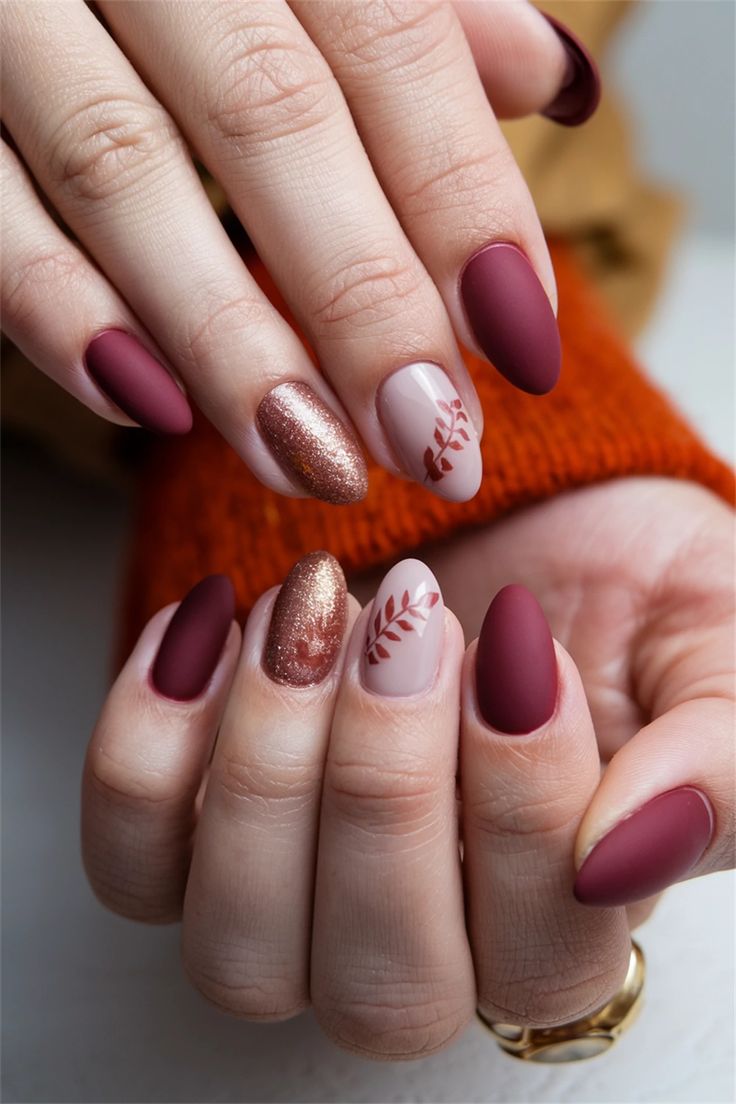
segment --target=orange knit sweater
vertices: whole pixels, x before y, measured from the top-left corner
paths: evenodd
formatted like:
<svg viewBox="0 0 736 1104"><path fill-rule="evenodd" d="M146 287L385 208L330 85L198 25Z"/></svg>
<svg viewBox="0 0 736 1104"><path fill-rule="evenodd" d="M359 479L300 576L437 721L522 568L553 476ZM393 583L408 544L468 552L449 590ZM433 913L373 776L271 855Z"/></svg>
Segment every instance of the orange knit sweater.
<svg viewBox="0 0 736 1104"><path fill-rule="evenodd" d="M615 477L646 474L676 477L701 483L730 502L735 498L732 472L705 448L666 398L642 376L608 318L596 292L565 244L552 242L552 256L558 281L563 359L562 381L550 395L540 398L521 394L478 358L466 352L465 359L483 405L486 425L482 448L485 475L478 496L464 504L446 503L413 483L401 481L374 465L370 466L370 490L364 502L342 508L311 500L286 499L261 486L215 430L200 417L189 436L154 443L140 480L140 498L126 589L123 647L126 651L146 620L164 604L180 598L203 574L225 572L233 579L242 616L265 588L280 582L296 559L310 550L327 549L339 559L347 574L393 561L425 541L445 537L462 528L486 524L513 509L560 492ZM290 315L260 263L250 267L286 318Z"/></svg>

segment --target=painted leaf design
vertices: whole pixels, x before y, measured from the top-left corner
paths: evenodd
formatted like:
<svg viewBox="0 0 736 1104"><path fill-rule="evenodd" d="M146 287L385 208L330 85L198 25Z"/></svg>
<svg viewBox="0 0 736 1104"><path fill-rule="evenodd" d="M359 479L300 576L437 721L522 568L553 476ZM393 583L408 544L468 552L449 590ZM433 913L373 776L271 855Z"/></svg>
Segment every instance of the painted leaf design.
<svg viewBox="0 0 736 1104"><path fill-rule="evenodd" d="M467 432L464 428L460 427L458 430L458 434L466 441L471 440Z"/></svg>
<svg viewBox="0 0 736 1104"><path fill-rule="evenodd" d="M378 664L378 660L371 650L368 654L368 661L370 665L374 665Z"/></svg>
<svg viewBox="0 0 736 1104"><path fill-rule="evenodd" d="M393 595L390 595L385 604L384 611L387 622L392 620L394 613L394 600Z"/></svg>
<svg viewBox="0 0 736 1104"><path fill-rule="evenodd" d="M406 609L410 602L410 596L408 590L404 590L402 597L402 609Z"/></svg>
<svg viewBox="0 0 736 1104"><path fill-rule="evenodd" d="M435 428L434 433L434 438L436 442L439 446L443 446L444 440L442 434L439 428Z"/></svg>
<svg viewBox="0 0 736 1104"><path fill-rule="evenodd" d="M462 407L462 403L460 399L454 399L451 404L451 405L454 409L458 410Z"/></svg>
<svg viewBox="0 0 736 1104"><path fill-rule="evenodd" d="M397 622L398 625L404 632L413 631L413 627L410 622L404 619L399 619Z"/></svg>
<svg viewBox="0 0 736 1104"><path fill-rule="evenodd" d="M443 456L440 460L440 465L441 469L445 472L453 470L453 466L452 465L447 458Z"/></svg>
<svg viewBox="0 0 736 1104"><path fill-rule="evenodd" d="M399 634L391 630L385 629L384 635L389 639L393 641L400 641L401 639Z"/></svg>
<svg viewBox="0 0 736 1104"><path fill-rule="evenodd" d="M462 444L458 441L448 441L448 447L454 451L459 451L463 448Z"/></svg>
<svg viewBox="0 0 736 1104"><path fill-rule="evenodd" d="M441 429L447 429L448 425L443 418L437 417L435 421L436 426Z"/></svg>
<svg viewBox="0 0 736 1104"><path fill-rule="evenodd" d="M444 412L448 414L452 414L451 406L444 400L438 398L437 404Z"/></svg>
<svg viewBox="0 0 736 1104"><path fill-rule="evenodd" d="M427 608L433 608L435 604L439 601L439 593L430 591L421 596L416 603L417 606Z"/></svg>
<svg viewBox="0 0 736 1104"><path fill-rule="evenodd" d="M374 620L374 633L377 635L380 630L381 618L381 611L379 610Z"/></svg>
<svg viewBox="0 0 736 1104"><path fill-rule="evenodd" d="M377 653L380 658L386 659L390 658L390 654L386 648L378 642L375 643L375 649Z"/></svg>
<svg viewBox="0 0 736 1104"><path fill-rule="evenodd" d="M458 411L456 417L457 421L463 421L467 422L469 420L467 414L463 411Z"/></svg>

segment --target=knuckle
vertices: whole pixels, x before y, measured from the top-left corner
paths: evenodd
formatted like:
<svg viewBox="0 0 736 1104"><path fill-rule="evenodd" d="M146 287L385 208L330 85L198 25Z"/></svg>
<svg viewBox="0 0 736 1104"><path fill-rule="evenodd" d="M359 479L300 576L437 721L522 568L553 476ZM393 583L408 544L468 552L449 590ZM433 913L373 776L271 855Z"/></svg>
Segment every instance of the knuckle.
<svg viewBox="0 0 736 1104"><path fill-rule="evenodd" d="M450 40L457 36L457 28L451 6L438 0L392 0L383 4L337 5L340 51L351 68L368 71L373 78L378 73L391 73L404 74L418 63L423 62L437 52L445 50Z"/></svg>
<svg viewBox="0 0 736 1104"><path fill-rule="evenodd" d="M323 1005L316 1007L317 1017L323 1030L334 1043L342 1048L369 1058L380 1060L411 1060L426 1057L448 1046L460 1033L468 1021L470 1015L466 1002L455 999L404 999L400 997L384 1004L379 1000L357 1000L331 1007Z"/></svg>
<svg viewBox="0 0 736 1104"><path fill-rule="evenodd" d="M51 297L70 297L84 288L89 282L87 265L82 256L72 249L62 248L34 254L22 262L12 270L7 270L3 277L3 313L17 325L35 315L39 304Z"/></svg>
<svg viewBox="0 0 736 1104"><path fill-rule="evenodd" d="M192 797L193 793L189 787L183 789L181 781L176 773L143 767L140 763L131 764L116 758L103 748L98 748L89 758L86 770L86 779L89 784L91 793L100 805L117 813L132 813L154 816L159 819L167 819L167 814L174 817L178 815L180 810Z"/></svg>
<svg viewBox="0 0 736 1104"><path fill-rule="evenodd" d="M138 186L182 149L183 141L172 119L162 107L121 97L105 96L82 104L63 120L47 152L48 171L53 185L75 201L94 202L109 201Z"/></svg>
<svg viewBox="0 0 736 1104"><path fill-rule="evenodd" d="M321 773L298 759L265 762L254 759L248 760L233 750L224 754L213 770L209 785L214 784L229 803L237 808L258 806L264 811L276 813L287 820L296 819L313 804L320 790L321 782Z"/></svg>
<svg viewBox="0 0 736 1104"><path fill-rule="evenodd" d="M421 765L411 762L393 767L376 763L332 759L329 764L326 777L325 798L338 818L371 834L405 834L430 829L436 825L444 804L441 799L443 786L436 773Z"/></svg>
<svg viewBox="0 0 736 1104"><path fill-rule="evenodd" d="M173 355L187 367L200 370L213 360L213 351L229 347L234 338L242 337L252 349L260 334L273 321L272 308L263 300L251 293L242 294L237 293L223 299L221 291L203 288L199 298L199 307L188 301L178 313L181 322L173 327L171 340Z"/></svg>
<svg viewBox="0 0 736 1104"><path fill-rule="evenodd" d="M217 84L209 87L206 94L206 121L216 141L238 152L244 147L273 142L285 137L310 132L333 117L336 107L336 97L329 72L315 49L300 42L284 27L242 22L227 28L217 46L218 62L215 67L218 72Z"/></svg>
<svg viewBox="0 0 736 1104"><path fill-rule="evenodd" d="M228 1015L257 1022L277 1022L290 1019L298 1015L308 1007L309 1002L303 987L286 976L283 968L268 970L259 967L256 976L249 976L241 949L218 948L216 959L209 958L206 965L186 952L184 956L184 968L191 983L206 1000Z"/></svg>
<svg viewBox="0 0 736 1104"><path fill-rule="evenodd" d="M468 211L469 215L482 209L486 220L483 233L488 234L488 219L499 232L514 221L514 212L509 197L509 183L518 173L510 150L505 143L489 148L478 149L477 137L471 136L466 141L457 135L448 139L449 144L429 150L424 162L408 164L398 171L403 205L410 216L415 217L442 212L454 213Z"/></svg>
<svg viewBox="0 0 736 1104"><path fill-rule="evenodd" d="M421 292L422 276L417 266L407 263L397 262L395 251L387 248L371 257L350 260L313 292L311 310L313 324L319 336L328 336L336 327L362 330L366 327L376 326L406 318L407 302Z"/></svg>
<svg viewBox="0 0 736 1104"><path fill-rule="evenodd" d="M511 789L501 796L495 789L487 794L478 794L464 801L465 830L475 832L481 837L488 837L491 844L501 841L507 844L517 840L524 849L530 845L530 838L544 834L546 848L551 851L560 840L565 840L575 833L581 815L579 808L573 808L569 802L560 799L559 793L522 796Z"/></svg>
<svg viewBox="0 0 736 1104"><path fill-rule="evenodd" d="M622 982L624 973L620 964L601 966L596 970L585 969L590 965L590 958L582 965L572 957L563 966L551 947L547 956L548 968L540 971L535 977L529 974L520 979L488 980L478 986L478 1005L486 1017L497 1022L537 1027L550 1027L582 1017L600 1008L616 993Z"/></svg>

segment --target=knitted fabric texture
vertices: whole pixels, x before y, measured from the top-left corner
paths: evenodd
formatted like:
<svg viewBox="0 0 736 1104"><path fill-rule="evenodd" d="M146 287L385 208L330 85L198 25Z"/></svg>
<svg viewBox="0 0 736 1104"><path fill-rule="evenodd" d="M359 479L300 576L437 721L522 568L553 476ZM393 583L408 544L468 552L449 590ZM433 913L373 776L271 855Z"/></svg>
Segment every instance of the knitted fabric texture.
<svg viewBox="0 0 736 1104"><path fill-rule="evenodd" d="M400 480L371 463L369 496L359 504L339 507L308 499L289 499L268 490L255 480L229 445L200 416L189 436L155 442L140 477L140 496L125 595L122 649L127 652L146 620L163 605L181 598L204 574L228 573L236 588L240 616L244 616L262 591L281 581L295 561L309 550L326 549L337 557L347 574L392 562L423 543L448 537L462 528L483 525L515 509L566 490L622 476L661 475L698 482L730 502L734 497L734 480L729 468L705 448L668 400L643 377L609 319L596 292L566 245L552 242L552 256L558 282L563 359L562 380L550 395L540 398L519 393L481 359L465 351L464 357L484 408L483 483L474 500L461 504L446 503L414 483ZM256 261L250 267L270 298L293 325L289 313L262 266Z"/></svg>

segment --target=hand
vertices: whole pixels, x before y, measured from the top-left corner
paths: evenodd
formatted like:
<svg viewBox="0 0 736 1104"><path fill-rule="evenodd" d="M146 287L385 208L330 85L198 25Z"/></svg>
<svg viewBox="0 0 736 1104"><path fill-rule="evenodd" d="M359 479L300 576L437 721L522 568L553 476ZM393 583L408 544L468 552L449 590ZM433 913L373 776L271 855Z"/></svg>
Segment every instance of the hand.
<svg viewBox="0 0 736 1104"><path fill-rule="evenodd" d="M706 490L687 483L655 478L628 478L561 495L517 513L487 529L456 539L443 549L421 553L439 577L447 602L458 615L469 638L478 632L482 606L476 598L510 582L524 583L538 598L556 635L579 666L596 732L604 773L578 832L575 853L579 873L575 890L583 901L601 906L629 903L632 919L639 922L653 906L646 898L678 880L734 866L734 670L733 513Z"/></svg>
<svg viewBox="0 0 736 1104"><path fill-rule="evenodd" d="M83 794L83 845L86 869L99 899L123 915L158 923L183 916L183 958L193 983L220 1008L254 1020L284 1019L313 1003L319 1021L336 1043L370 1057L417 1058L453 1040L479 1005L492 1019L541 1025L568 1021L605 1003L622 982L629 958L629 926L624 909L591 910L573 898L573 848L578 826L599 779L598 749L580 678L564 649L554 645L541 610L527 590L507 587L492 604L480 642L465 653L460 625L443 603L434 576L417 560L403 561L387 574L373 602L360 615L334 559L317 552L299 562L279 592L264 595L250 615L241 649L228 582L216 576L197 586L175 613L172 606L152 618L111 693L89 747ZM530 677L519 685L497 674L521 657ZM461 872L456 795L460 703L460 794L464 859ZM509 598L517 604L511 621L504 610Z"/></svg>
<svg viewBox="0 0 736 1104"><path fill-rule="evenodd" d="M120 424L140 423L161 432L187 432L192 414L180 383L264 483L285 494L308 494L337 503L357 500L366 492L366 469L349 417L379 463L424 481L425 423L434 431L437 400L462 409L464 443L454 454L452 476L432 485L438 494L460 500L473 497L480 479L481 410L455 343L453 331L523 389L542 394L555 384L559 363L554 277L536 211L494 117L539 111L568 124L580 123L595 107L599 90L594 65L566 31L526 4L460 5L414 2L397 5L374 0L144 3L103 0L96 7L105 24L82 1L2 4L3 123L19 155L1 141L5 209L2 308L6 332L31 360L98 414ZM301 341L253 280L206 199L192 154L216 177L318 356L318 371Z"/></svg>

